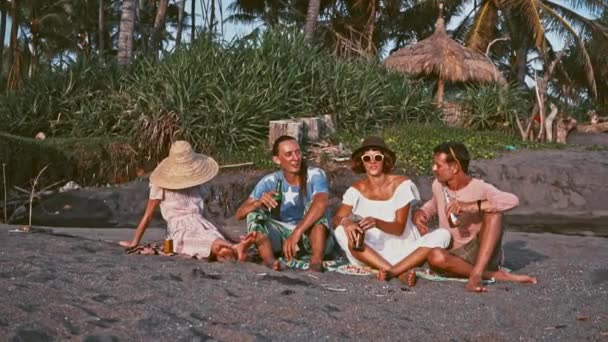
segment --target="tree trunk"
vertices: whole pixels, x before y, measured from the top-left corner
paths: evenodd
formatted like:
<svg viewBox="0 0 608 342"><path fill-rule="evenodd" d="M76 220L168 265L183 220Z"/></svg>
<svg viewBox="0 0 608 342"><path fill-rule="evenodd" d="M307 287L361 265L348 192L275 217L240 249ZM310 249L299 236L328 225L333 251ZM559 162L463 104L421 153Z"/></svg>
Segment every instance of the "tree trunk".
<svg viewBox="0 0 608 342"><path fill-rule="evenodd" d="M275 140L283 135L293 136L300 144L302 142L304 134L304 123L300 121L288 119L286 120L277 120L269 122L269 146L273 145Z"/></svg>
<svg viewBox="0 0 608 342"><path fill-rule="evenodd" d="M439 77L437 84L436 103L437 106L441 108L443 106L444 90L444 80L440 78Z"/></svg>
<svg viewBox="0 0 608 342"><path fill-rule="evenodd" d="M376 4L377 0L371 0L370 5L370 14L368 19L367 30L366 38L367 42L366 52L367 56L370 60L375 54L375 49L373 39L373 35L375 30L376 22Z"/></svg>
<svg viewBox="0 0 608 342"><path fill-rule="evenodd" d="M517 84L520 86L526 86L525 79L527 72L527 58L528 48L525 46L518 48L517 52L515 66L514 64Z"/></svg>
<svg viewBox="0 0 608 342"><path fill-rule="evenodd" d="M315 32L320 9L320 0L309 0L304 30L305 38L307 39L311 39Z"/></svg>
<svg viewBox="0 0 608 342"><path fill-rule="evenodd" d="M135 0L122 0L121 14L118 47L118 63L122 65L126 65L130 64L133 58L133 47L135 16Z"/></svg>
<svg viewBox="0 0 608 342"><path fill-rule="evenodd" d="M191 36L190 41L193 42L195 38L196 30L196 24L195 5L195 0L191 0Z"/></svg>
<svg viewBox="0 0 608 342"><path fill-rule="evenodd" d="M176 48L179 48L181 44L184 17L185 5L185 0L178 0L178 21L177 25L176 42Z"/></svg>
<svg viewBox="0 0 608 342"><path fill-rule="evenodd" d="M14 60L17 56L18 52L18 29L19 19L17 14L18 12L18 0L12 0L10 10L11 23L10 44L10 52L8 56L8 65L9 69L13 67Z"/></svg>
<svg viewBox="0 0 608 342"><path fill-rule="evenodd" d="M98 53L99 57L102 62L105 54L105 41L104 37L105 31L105 21L104 2L103 0L99 0L98 26L98 35L99 33L98 40Z"/></svg>
<svg viewBox="0 0 608 342"><path fill-rule="evenodd" d="M209 0L211 1L210 5L209 26L209 36L212 37L215 30L215 0Z"/></svg>
<svg viewBox="0 0 608 342"><path fill-rule="evenodd" d="M157 52L161 50L161 36L164 31L165 27L165 23L166 13L168 5L168 0L160 0L160 3L157 9L151 40L151 51L153 51L155 56L159 56Z"/></svg>
<svg viewBox="0 0 608 342"><path fill-rule="evenodd" d="M5 0L0 0L2 2L0 6L0 77L3 73L4 59L4 47L6 30L7 18L7 11L6 4Z"/></svg>
<svg viewBox="0 0 608 342"><path fill-rule="evenodd" d="M40 33L39 18L36 9L32 3L31 8L31 24L30 22L31 41L28 45L30 52L30 61L28 75L31 78L36 71L38 64L38 49Z"/></svg>

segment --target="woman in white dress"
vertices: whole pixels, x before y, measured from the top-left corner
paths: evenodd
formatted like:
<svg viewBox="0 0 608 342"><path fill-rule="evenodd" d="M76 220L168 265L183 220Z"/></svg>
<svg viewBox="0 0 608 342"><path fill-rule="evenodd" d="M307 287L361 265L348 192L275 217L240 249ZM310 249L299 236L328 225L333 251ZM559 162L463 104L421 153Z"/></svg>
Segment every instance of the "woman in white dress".
<svg viewBox="0 0 608 342"><path fill-rule="evenodd" d="M157 206L160 205L162 216L167 222L167 229L168 235L173 241L173 252L200 258L205 258L211 261L235 260L245 261L247 248L254 242L256 233L250 233L242 237L239 243L234 244L226 240L214 225L203 217L204 207L201 189L202 184L209 181L217 175L219 168L217 162L210 157L193 152L191 145L185 141L177 141L171 145L169 156L162 161L152 173L150 177L150 193L144 214L131 241L119 241L120 245L131 248L136 247L140 242Z"/></svg>
<svg viewBox="0 0 608 342"><path fill-rule="evenodd" d="M342 203L333 220L336 239L352 264L371 267L380 270L378 277L384 281L396 276L413 286L415 282L414 268L424 264L432 248L446 248L451 240L449 230L439 228L431 232L420 232L411 220L412 207L419 199L419 193L414 183L405 176L390 174L396 159L395 153L388 148L381 137L367 137L352 156L353 170L357 173L365 173L366 177L356 182L345 192ZM352 248L357 236L364 232L364 245L362 250L357 251Z"/></svg>

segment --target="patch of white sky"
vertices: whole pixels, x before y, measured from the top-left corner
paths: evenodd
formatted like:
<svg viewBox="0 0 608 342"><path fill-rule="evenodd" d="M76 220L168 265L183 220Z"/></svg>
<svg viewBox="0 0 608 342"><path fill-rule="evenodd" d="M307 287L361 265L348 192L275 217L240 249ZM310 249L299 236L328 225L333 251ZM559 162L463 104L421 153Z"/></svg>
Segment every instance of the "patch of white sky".
<svg viewBox="0 0 608 342"><path fill-rule="evenodd" d="M252 32L255 28L260 26L262 23L245 24L241 23L234 23L226 22L222 24L221 21L227 18L231 14L228 8L232 1L220 0L220 4L216 10L216 16L220 22L224 40L230 41L236 38L244 36ZM208 8L209 1L201 0L185 0L185 9L191 8L192 1L196 1L196 16L197 26L201 25L205 18L203 11L205 4ZM460 14L452 17L447 26L448 30L455 28L464 20L466 14L470 12L473 7L472 0L468 5L464 7ZM548 38L556 51L562 49L565 42L564 39L554 32L548 32ZM556 0L555 2L575 11L589 19L597 19L590 12L584 9L576 9L570 5L570 1ZM8 19L6 35L4 41L8 45L10 33L10 16ZM189 39L190 30L184 30L185 39Z"/></svg>

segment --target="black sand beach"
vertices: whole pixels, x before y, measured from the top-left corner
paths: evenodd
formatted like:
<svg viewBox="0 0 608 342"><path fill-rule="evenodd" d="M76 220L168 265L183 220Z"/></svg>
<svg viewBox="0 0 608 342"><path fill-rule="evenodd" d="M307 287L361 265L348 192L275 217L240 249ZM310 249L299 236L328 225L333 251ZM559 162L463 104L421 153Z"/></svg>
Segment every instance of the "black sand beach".
<svg viewBox="0 0 608 342"><path fill-rule="evenodd" d="M520 206L505 216L507 227L504 243L506 266L517 272L538 276L539 285L500 283L489 286L489 293L473 294L465 292L463 283L419 281L413 290L395 280L385 283L368 277L343 275L335 273L314 274L303 271L274 272L258 264L212 263L175 257L127 255L115 241L131 238L136 224L143 210L148 188L146 179L114 187L92 188L50 196L34 209L34 225L60 226L29 234L8 232L18 226L0 226L0 340L25 341L75 340L82 341L163 340L193 341L336 340L437 340L442 341L579 340L608 341L608 177L608 151L579 146L562 150L507 153L491 161L475 161L472 168L475 173L504 190L513 192L520 197ZM240 173L223 173L209 184L205 212L228 236L235 237L243 233L243 225L232 218L234 211L262 174L258 171ZM339 204L340 196L355 177L352 172L330 173L331 207ZM162 239L164 232L162 221L157 216L143 239L148 242ZM431 177L415 178L423 198L429 198Z"/></svg>
<svg viewBox="0 0 608 342"><path fill-rule="evenodd" d="M236 341L291 340L397 340L485 341L518 340L608 340L608 240L604 238L507 232L505 242L507 266L517 272L535 274L539 279L539 285L500 283L490 286L489 293L477 294L465 293L462 282L431 282L421 279L412 290L395 280L385 283L368 277L343 275L335 273L314 274L303 271L274 272L256 264L212 263L175 257L126 255L119 246L104 241L39 233L8 233L8 226L2 226L0 243L0 339L18 341L81 340L89 341L162 340L198 341L207 340ZM132 231L118 230L107 234L104 238L119 239Z"/></svg>

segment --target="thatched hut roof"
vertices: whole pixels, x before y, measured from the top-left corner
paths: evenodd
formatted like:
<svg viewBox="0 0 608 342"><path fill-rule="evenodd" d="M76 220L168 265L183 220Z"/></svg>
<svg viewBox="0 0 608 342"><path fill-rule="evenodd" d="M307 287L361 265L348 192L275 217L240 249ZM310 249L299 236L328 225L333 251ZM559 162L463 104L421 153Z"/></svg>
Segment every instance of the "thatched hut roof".
<svg viewBox="0 0 608 342"><path fill-rule="evenodd" d="M429 37L415 44L400 49L385 59L383 63L387 68L397 70L405 73L419 75L437 75L442 80L450 82L464 82L471 81L487 83L497 82L504 83L505 79L491 61L483 54L465 47L450 38L446 33L444 20L440 14L435 26L435 32Z"/></svg>

